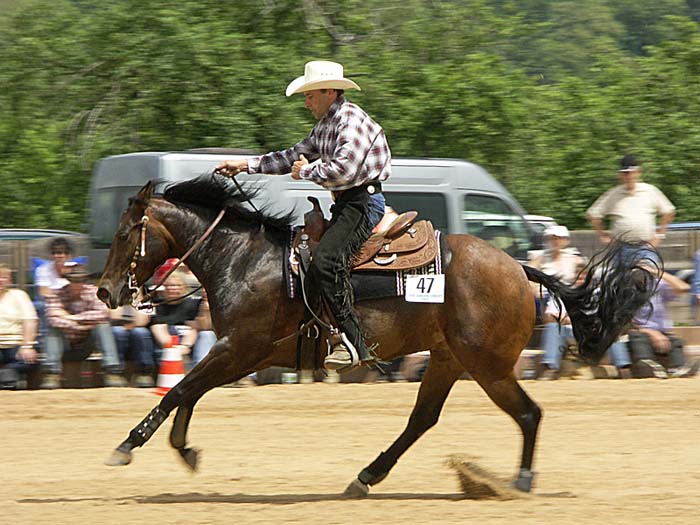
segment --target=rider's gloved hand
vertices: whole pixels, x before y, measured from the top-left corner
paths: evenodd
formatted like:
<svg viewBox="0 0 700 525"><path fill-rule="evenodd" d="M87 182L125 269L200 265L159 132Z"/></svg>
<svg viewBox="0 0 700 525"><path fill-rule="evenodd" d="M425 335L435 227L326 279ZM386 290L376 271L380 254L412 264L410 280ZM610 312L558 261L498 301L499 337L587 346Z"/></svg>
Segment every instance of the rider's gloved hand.
<svg viewBox="0 0 700 525"><path fill-rule="evenodd" d="M213 172L228 177L233 177L239 173L243 172L247 172L248 168L248 162L245 158L241 160L227 160L217 165Z"/></svg>

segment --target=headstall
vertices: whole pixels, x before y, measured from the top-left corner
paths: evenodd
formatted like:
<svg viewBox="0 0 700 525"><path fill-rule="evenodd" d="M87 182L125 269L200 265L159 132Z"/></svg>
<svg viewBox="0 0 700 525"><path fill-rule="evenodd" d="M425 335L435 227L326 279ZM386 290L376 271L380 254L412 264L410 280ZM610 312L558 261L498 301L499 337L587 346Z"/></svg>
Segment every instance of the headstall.
<svg viewBox="0 0 700 525"><path fill-rule="evenodd" d="M209 236L221 220L225 214L226 209L222 208L218 215L209 227L185 254L180 258L176 262L160 280L160 282L156 282L141 298L138 298L144 285L139 285L135 272L139 259L146 256L146 240L147 228L150 218L144 213L140 222L140 241L135 250L127 271L128 282L127 286L131 294L132 302L131 304L135 309L144 310L148 313L153 313L153 294L167 279ZM180 298L178 300L185 298L201 288L201 286Z"/></svg>

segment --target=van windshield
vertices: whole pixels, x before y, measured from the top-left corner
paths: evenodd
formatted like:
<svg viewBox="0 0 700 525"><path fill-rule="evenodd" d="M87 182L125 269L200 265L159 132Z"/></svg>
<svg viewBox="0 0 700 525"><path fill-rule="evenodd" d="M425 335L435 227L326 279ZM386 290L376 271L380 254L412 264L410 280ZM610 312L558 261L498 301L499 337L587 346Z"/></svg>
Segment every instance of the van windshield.
<svg viewBox="0 0 700 525"><path fill-rule="evenodd" d="M486 240L498 248L503 250L514 258L523 260L527 259L527 253L531 246L529 231L523 218L511 208L506 202L499 198L491 196L472 194L465 195L462 215L462 219L466 232Z"/></svg>
<svg viewBox="0 0 700 525"><path fill-rule="evenodd" d="M111 188L100 189L95 192L91 206L91 210L89 230L90 239L92 247L109 247L111 244L122 214L127 207L129 198L136 195L139 191L139 187L109 187Z"/></svg>

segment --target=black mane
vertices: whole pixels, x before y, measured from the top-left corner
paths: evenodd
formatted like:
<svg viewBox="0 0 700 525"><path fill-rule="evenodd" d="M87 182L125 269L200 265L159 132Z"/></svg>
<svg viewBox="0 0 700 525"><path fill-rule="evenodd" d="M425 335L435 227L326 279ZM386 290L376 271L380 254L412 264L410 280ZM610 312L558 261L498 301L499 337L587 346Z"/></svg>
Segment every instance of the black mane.
<svg viewBox="0 0 700 525"><path fill-rule="evenodd" d="M294 223L294 211L281 215L270 215L264 207L258 212L249 208L248 198L252 199L258 191L247 191L244 187L245 195L240 192L231 180L218 174L208 173L195 178L172 184L166 188L163 196L168 202L195 206L219 212L223 207L227 209L225 217L230 218L239 223L243 222L286 234Z"/></svg>

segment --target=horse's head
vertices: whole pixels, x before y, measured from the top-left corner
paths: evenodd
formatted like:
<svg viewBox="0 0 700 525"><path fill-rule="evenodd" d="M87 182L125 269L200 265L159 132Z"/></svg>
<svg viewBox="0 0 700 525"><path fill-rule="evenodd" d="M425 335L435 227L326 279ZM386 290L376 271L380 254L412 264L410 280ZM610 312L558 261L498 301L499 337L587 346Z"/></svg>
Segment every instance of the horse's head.
<svg viewBox="0 0 700 525"><path fill-rule="evenodd" d="M129 205L122 215L119 225L114 237L103 273L98 284L97 297L112 309L130 303L133 295L153 274L155 270L168 257L169 247L166 228L155 218L151 204L154 186L150 180L136 196L130 199Z"/></svg>

